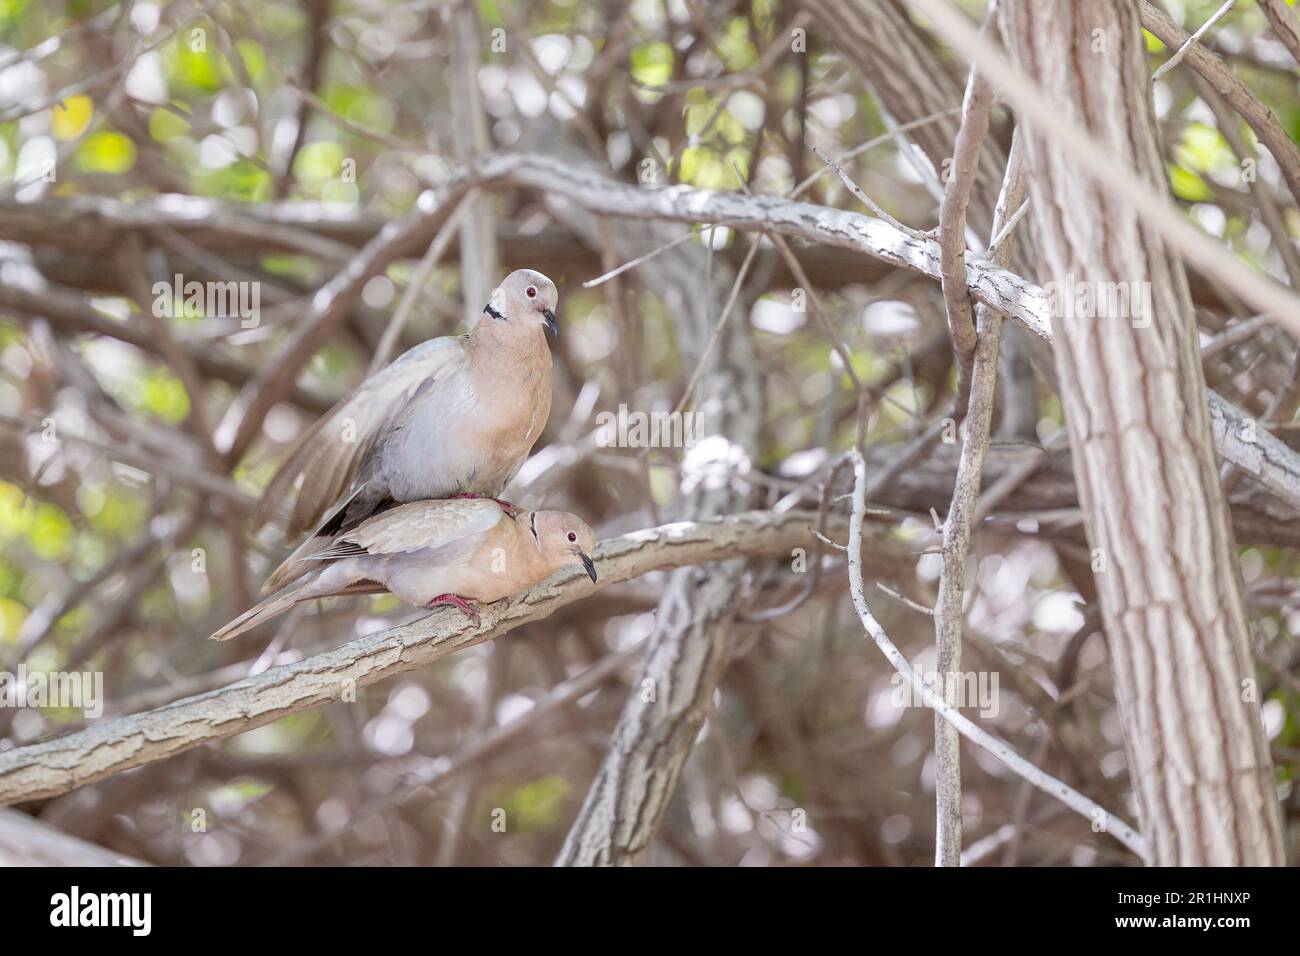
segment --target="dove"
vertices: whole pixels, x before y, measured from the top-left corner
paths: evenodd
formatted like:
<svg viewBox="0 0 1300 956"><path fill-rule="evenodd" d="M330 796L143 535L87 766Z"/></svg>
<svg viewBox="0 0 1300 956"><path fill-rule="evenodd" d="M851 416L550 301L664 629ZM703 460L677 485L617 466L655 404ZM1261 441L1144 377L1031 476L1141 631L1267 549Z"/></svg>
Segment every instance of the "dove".
<svg viewBox="0 0 1300 956"><path fill-rule="evenodd" d="M517 473L549 419L552 387L551 358L544 330L559 335L555 314L558 296L555 284L540 272L524 269L510 273L492 293L480 319L468 334L433 339L412 348L363 383L303 435L264 491L255 524L288 495L297 476L303 476L287 529L290 535L316 528L313 533L269 578L262 592L274 591L302 573L302 556L339 531L347 530L393 504L460 496L497 498Z"/></svg>
<svg viewBox="0 0 1300 956"><path fill-rule="evenodd" d="M598 577L591 555L597 542L591 528L577 516L561 511L506 511L489 499L462 498L408 503L392 507L337 535L303 558L306 572L211 635L211 640L227 640L283 613L299 602L336 595L390 592L406 602L428 608L451 604L479 624L478 602L489 603L530 588L565 566L581 566L594 584Z"/></svg>

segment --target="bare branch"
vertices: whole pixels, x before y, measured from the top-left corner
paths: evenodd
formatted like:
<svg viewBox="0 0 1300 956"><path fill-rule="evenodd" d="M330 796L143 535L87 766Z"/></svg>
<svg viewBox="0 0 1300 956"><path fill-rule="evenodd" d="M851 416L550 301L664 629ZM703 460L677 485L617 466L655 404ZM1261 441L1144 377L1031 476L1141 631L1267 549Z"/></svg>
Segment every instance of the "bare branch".
<svg viewBox="0 0 1300 956"><path fill-rule="evenodd" d="M1193 34L1179 47L1171 57L1153 72L1152 81L1156 81L1179 64L1194 45L1235 5L1236 0L1226 0L1214 14Z"/></svg>
<svg viewBox="0 0 1300 956"><path fill-rule="evenodd" d="M0 809L0 867L46 867L50 866L101 867L141 866L146 864L68 835L25 814L14 810Z"/></svg>
<svg viewBox="0 0 1300 956"><path fill-rule="evenodd" d="M122 771L164 759L210 741L227 738L292 714L338 700L350 691L426 665L457 651L489 641L524 623L540 619L596 591L659 569L760 554L778 554L811 542L815 514L753 512L702 522L680 522L605 540L595 554L600 583L593 585L581 571L548 580L515 599L482 608L482 624L474 628L458 611L441 611L412 623L357 639L297 663L278 666L218 690L190 697L144 713L107 721L62 737L0 753L0 806L54 796Z"/></svg>
<svg viewBox="0 0 1300 956"><path fill-rule="evenodd" d="M1184 50L1187 64L1209 82L1253 129L1260 141L1273 155L1293 196L1300 202L1300 151L1269 108L1262 104L1228 68L1219 57L1199 43L1190 43L1191 37L1148 0L1141 0L1142 25L1168 46Z"/></svg>
<svg viewBox="0 0 1300 956"><path fill-rule="evenodd" d="M865 516L866 467L862 456L854 450L852 454L855 478L852 515L849 527L848 570L852 600L865 630L896 670L905 677L913 692L969 740L988 752L1014 772L1042 791L1058 799L1090 821L1102 823L1103 832L1109 833L1141 859L1146 855L1143 838L1125 822L1071 787L1034 766L1016 753L1009 745L983 730L945 702L920 676L889 638L872 613L866 601L862 567L863 540L862 529Z"/></svg>

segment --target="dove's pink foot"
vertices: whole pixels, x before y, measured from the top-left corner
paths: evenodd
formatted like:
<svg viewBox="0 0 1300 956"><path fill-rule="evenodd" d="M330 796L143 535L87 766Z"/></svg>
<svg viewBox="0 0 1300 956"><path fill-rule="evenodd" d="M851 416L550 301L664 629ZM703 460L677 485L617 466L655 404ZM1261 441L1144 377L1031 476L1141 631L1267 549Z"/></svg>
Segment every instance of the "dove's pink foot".
<svg viewBox="0 0 1300 956"><path fill-rule="evenodd" d="M492 501L502 508L508 517L514 518L519 513L520 509L511 503L502 499L489 497L475 493L461 493L451 496L454 499L480 499Z"/></svg>
<svg viewBox="0 0 1300 956"><path fill-rule="evenodd" d="M476 627L480 625L481 621L475 602L468 601L454 594L445 594L435 597L425 606L430 609L440 606L454 606L467 615L473 622Z"/></svg>

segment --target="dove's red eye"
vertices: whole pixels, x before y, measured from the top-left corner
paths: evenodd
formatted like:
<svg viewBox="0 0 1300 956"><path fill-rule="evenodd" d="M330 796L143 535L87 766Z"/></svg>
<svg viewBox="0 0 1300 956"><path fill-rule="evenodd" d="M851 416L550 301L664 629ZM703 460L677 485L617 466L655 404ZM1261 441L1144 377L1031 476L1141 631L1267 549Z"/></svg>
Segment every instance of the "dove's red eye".
<svg viewBox="0 0 1300 956"><path fill-rule="evenodd" d="M537 289L533 286L529 286L526 290L526 295L530 298L535 298L537 294Z"/></svg>
<svg viewBox="0 0 1300 956"><path fill-rule="evenodd" d="M577 536L575 532L571 531L567 533L567 538L569 542L576 542Z"/></svg>

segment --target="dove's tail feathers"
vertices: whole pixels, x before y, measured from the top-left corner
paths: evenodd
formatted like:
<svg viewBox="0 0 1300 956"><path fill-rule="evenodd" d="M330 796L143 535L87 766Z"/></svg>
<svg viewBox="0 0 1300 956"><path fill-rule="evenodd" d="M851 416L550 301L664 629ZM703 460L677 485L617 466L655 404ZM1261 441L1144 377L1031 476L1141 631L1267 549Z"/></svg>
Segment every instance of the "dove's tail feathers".
<svg viewBox="0 0 1300 956"><path fill-rule="evenodd" d="M270 575L262 587L260 594L264 597L274 594L287 587L307 570L307 561L309 556L327 544L328 540L312 536L302 542Z"/></svg>
<svg viewBox="0 0 1300 956"><path fill-rule="evenodd" d="M321 526L303 541L268 577L261 590L263 597L285 587L314 566L310 559L317 553L331 544L335 536L347 527L355 526L357 522L349 520L348 511L354 504L364 518L373 509L373 505L366 496L368 486L364 481L333 506Z"/></svg>
<svg viewBox="0 0 1300 956"><path fill-rule="evenodd" d="M336 592L322 584L320 575L312 575L303 578L258 603L212 634L210 640L225 641L253 628L287 611L296 603L316 597L323 597Z"/></svg>
<svg viewBox="0 0 1300 956"><path fill-rule="evenodd" d="M277 505L288 499L294 483L304 469L313 451L313 440L347 401L343 399L298 438L287 457L266 487L253 512L251 523L253 530L257 530L273 518Z"/></svg>

